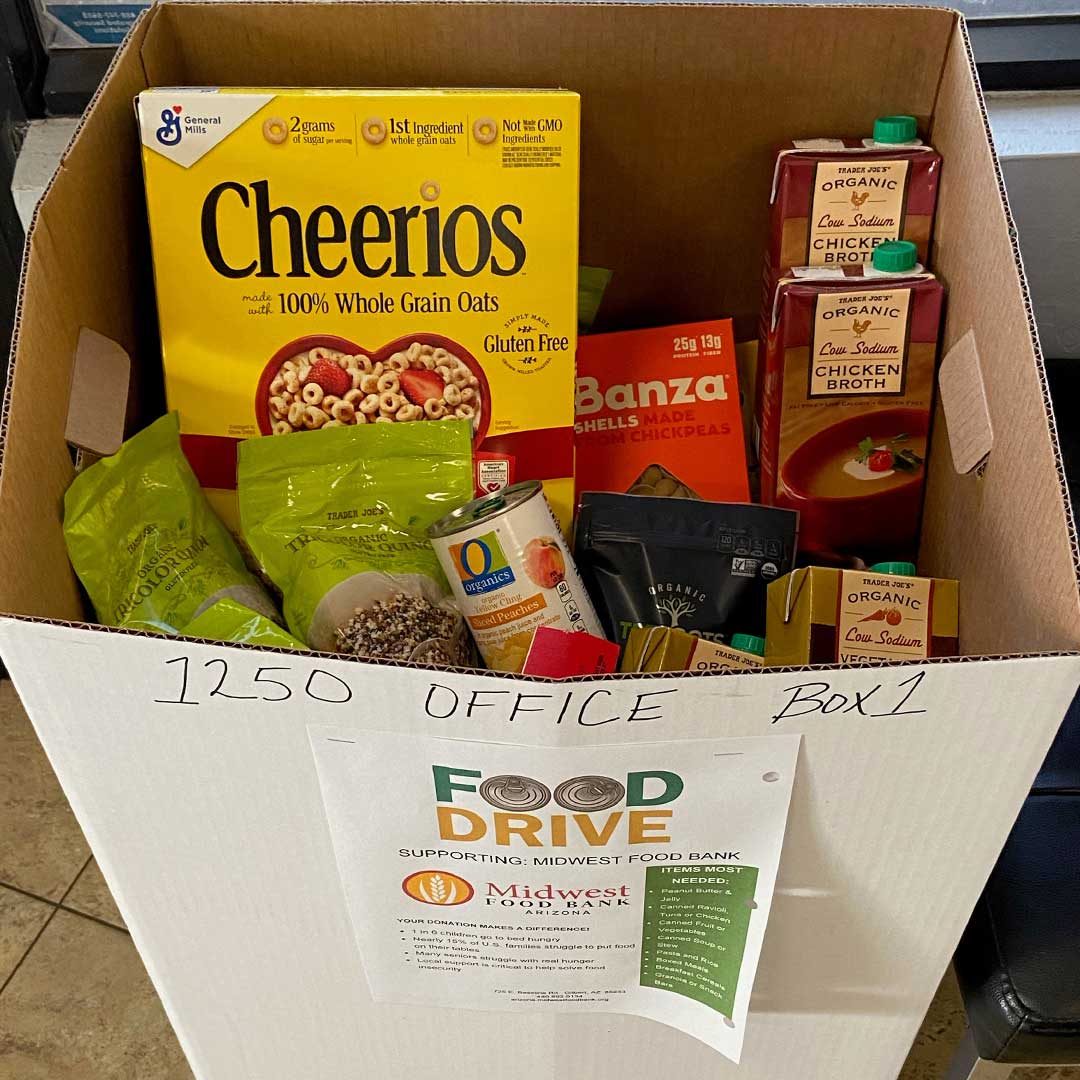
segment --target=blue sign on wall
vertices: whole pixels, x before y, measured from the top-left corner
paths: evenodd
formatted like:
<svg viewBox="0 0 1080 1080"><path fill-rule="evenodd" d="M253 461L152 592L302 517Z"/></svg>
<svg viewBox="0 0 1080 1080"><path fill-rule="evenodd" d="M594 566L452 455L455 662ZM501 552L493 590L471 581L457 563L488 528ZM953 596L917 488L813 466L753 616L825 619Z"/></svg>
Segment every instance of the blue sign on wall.
<svg viewBox="0 0 1080 1080"><path fill-rule="evenodd" d="M46 12L91 45L118 45L141 12L149 7L150 3L135 3L113 4L104 3L70 4L50 4L46 5Z"/></svg>

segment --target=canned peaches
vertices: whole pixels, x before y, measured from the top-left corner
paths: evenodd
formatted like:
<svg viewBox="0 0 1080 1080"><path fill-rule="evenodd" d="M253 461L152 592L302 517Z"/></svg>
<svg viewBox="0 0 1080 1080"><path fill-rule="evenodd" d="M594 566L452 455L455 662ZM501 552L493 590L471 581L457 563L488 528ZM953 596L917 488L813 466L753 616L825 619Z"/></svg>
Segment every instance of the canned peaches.
<svg viewBox="0 0 1080 1080"><path fill-rule="evenodd" d="M488 496L471 501L430 526L428 534L484 660L492 670L520 672L537 628L547 626L605 636L539 482L518 483Z"/></svg>

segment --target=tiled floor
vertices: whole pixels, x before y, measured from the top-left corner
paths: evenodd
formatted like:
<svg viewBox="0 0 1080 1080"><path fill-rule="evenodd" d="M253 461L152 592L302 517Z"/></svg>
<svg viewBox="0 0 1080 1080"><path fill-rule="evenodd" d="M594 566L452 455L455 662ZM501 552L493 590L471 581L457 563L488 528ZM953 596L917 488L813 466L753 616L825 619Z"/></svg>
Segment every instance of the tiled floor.
<svg viewBox="0 0 1080 1080"><path fill-rule="evenodd" d="M0 682L0 1080L194 1080L102 876L9 681ZM940 1080L965 1024L955 983L950 973L942 983L899 1080ZM1011 1080L1080 1080L1080 1069L1030 1069L1015 1073Z"/></svg>
<svg viewBox="0 0 1080 1080"><path fill-rule="evenodd" d="M0 683L0 1080L192 1080L192 1075L108 889L9 681Z"/></svg>

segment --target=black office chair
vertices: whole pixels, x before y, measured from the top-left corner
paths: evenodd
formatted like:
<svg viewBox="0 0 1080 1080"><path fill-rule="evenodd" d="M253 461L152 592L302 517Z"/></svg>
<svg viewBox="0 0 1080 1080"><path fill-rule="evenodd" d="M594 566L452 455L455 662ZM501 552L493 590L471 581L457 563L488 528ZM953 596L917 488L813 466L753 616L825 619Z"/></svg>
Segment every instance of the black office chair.
<svg viewBox="0 0 1080 1080"><path fill-rule="evenodd" d="M1015 1067L1025 1065L1080 1065L1080 696L1078 692L974 911L953 959L970 1026L951 1064L947 1080L1004 1080ZM1075 402L1080 401L1080 361L1047 362L1064 458L1075 505L1080 504L1080 418L1075 419Z"/></svg>

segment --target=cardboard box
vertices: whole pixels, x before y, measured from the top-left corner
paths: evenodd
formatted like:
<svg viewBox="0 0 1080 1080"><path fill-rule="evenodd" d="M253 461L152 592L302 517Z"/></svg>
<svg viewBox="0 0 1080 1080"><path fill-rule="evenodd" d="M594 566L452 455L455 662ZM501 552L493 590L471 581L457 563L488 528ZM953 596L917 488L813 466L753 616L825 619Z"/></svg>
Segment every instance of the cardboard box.
<svg viewBox="0 0 1080 1080"><path fill-rule="evenodd" d="M233 3L160 3L142 18L118 56L43 201L28 240L0 475L0 648L199 1080L337 1080L354 1074L397 1080L426 1072L450 1080L512 1073L521 1080L638 1080L679 1068L686 1076L736 1076L736 1068L685 1034L629 1016L557 1016L537 1009L514 1016L373 1002L349 923L305 725L316 722L552 746L801 732L803 739L780 875L747 1028L739 1080L894 1078L973 906L1080 679L1077 546L1025 287L962 21L954 12L919 7L372 3L239 6ZM958 413L945 388L933 431L920 571L963 582L963 659L871 668L591 679L563 684L398 667L92 628L63 546L59 508L74 468L64 432L72 353L84 325L116 341L129 353L141 421L162 412L160 363L133 98L151 84L357 84L562 86L581 92L583 125L581 262L614 270L597 330L756 315L774 146L795 131L861 131L880 112L911 112L945 161L931 260L949 290L945 356L984 386L993 442L980 471L956 472L948 443ZM432 681L458 693L574 693L568 719L537 712L512 722L496 707L433 721L423 706ZM640 693L664 689L680 704L657 722L626 722ZM738 119L704 148L719 116ZM950 352L971 331L976 346Z"/></svg>
<svg viewBox="0 0 1080 1080"><path fill-rule="evenodd" d="M430 422L449 414L470 417L477 449L513 462L518 480L544 480L546 496L567 531L573 493L573 393L577 298L579 100L569 91L214 89L142 92L137 103L168 407L179 413L184 451L217 510L235 530L236 443L244 438L294 433L331 422Z"/></svg>

